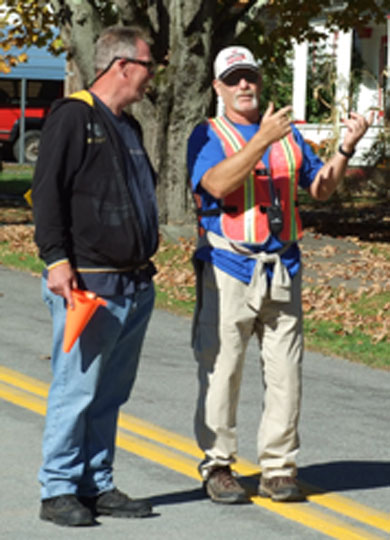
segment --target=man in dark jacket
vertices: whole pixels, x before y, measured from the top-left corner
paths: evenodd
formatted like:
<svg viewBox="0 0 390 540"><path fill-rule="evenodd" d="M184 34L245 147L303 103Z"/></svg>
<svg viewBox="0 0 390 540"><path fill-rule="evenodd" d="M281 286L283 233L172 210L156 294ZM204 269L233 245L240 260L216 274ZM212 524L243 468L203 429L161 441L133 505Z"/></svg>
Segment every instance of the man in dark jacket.
<svg viewBox="0 0 390 540"><path fill-rule="evenodd" d="M142 344L154 302L153 276L155 269L150 260L158 246L158 221L155 194L155 176L142 144L140 127L134 119L122 111L124 107L141 99L153 72L149 45L143 31L136 27L110 27L103 32L96 44L95 59L96 78L90 88L55 103L43 129L33 186L33 203L37 245L46 266L43 276L43 296L53 318L52 384L50 389L43 443L43 462L39 475L41 486L41 519L68 526L92 525L96 514L124 517L144 517L152 513L149 501L131 499L115 487L113 480L113 465L118 409L129 397L135 379ZM67 306L72 309L75 304L72 292L76 289L88 290L104 298L106 306L98 309L68 354L62 347Z"/></svg>

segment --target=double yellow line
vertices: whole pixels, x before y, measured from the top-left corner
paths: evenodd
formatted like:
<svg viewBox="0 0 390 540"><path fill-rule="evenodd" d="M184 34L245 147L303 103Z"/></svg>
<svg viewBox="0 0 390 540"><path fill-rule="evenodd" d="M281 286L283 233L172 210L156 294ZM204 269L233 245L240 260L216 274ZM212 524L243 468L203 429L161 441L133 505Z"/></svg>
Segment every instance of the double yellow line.
<svg viewBox="0 0 390 540"><path fill-rule="evenodd" d="M294 503L290 504L273 502L269 499L253 496L251 501L257 505L283 517L315 530L327 536L341 540L378 540L390 537L390 515L340 496L323 492L318 488L301 484L308 495L309 504ZM197 466L203 456L193 440L121 412L119 419L117 439L117 446L131 453L138 455L184 475L200 481ZM45 415L48 390L49 385L0 365L0 398L41 415ZM237 473L244 477L260 474L259 468L254 464L239 458L234 467Z"/></svg>

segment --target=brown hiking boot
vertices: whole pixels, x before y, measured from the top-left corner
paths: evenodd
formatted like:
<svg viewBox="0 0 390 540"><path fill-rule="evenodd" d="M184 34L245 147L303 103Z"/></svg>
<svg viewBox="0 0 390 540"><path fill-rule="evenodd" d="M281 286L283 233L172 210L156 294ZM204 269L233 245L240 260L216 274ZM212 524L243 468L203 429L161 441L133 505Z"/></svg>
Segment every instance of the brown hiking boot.
<svg viewBox="0 0 390 540"><path fill-rule="evenodd" d="M213 502L229 504L242 503L248 502L248 497L245 491L233 476L230 467L226 466L227 467L218 467L212 470L208 478L205 482L205 488L207 493Z"/></svg>
<svg viewBox="0 0 390 540"><path fill-rule="evenodd" d="M304 501L305 497L294 478L286 476L278 476L267 479L262 476L259 487L259 495L262 497L270 497L273 501L282 502L295 502Z"/></svg>

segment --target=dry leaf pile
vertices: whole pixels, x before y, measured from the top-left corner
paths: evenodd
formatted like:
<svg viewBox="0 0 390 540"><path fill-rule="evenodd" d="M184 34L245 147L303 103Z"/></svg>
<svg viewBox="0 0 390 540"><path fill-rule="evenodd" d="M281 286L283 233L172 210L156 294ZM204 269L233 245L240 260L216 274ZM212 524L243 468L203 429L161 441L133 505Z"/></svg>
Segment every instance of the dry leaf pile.
<svg viewBox="0 0 390 540"><path fill-rule="evenodd" d="M342 335L350 334L357 329L369 337L374 344L383 341L390 342L390 253L386 244L367 244L353 238L356 248L341 255L337 247L333 246L328 246L317 252L313 250L303 250L303 257L305 265L305 273L309 274L305 279L305 285L302 292L302 299L305 318L317 321L329 321L337 324L338 332Z"/></svg>
<svg viewBox="0 0 390 540"><path fill-rule="evenodd" d="M343 335L350 334L356 329L369 336L373 344L382 341L390 342L390 253L386 243L372 244L349 237L349 241L353 241L355 248L345 252L332 245L327 245L320 249L303 249L304 273L304 285L302 293L303 307L306 319L317 321L329 321L337 324L338 332ZM169 305L177 301L192 303L195 298L195 278L191 261L194 248L194 240L181 239L175 245L162 240L157 254L154 259L158 272L154 280L161 291L165 293ZM37 255L37 249L33 240L33 226L23 225L5 225L0 227L0 242L7 242L9 251L33 255Z"/></svg>
<svg viewBox="0 0 390 540"><path fill-rule="evenodd" d="M0 227L0 244L7 241L8 245L7 250L15 253L24 254L28 254L34 256L38 256L38 251L33 239L34 229L32 225L5 225Z"/></svg>
<svg viewBox="0 0 390 540"><path fill-rule="evenodd" d="M168 304L173 304L174 301L195 302L195 277L191 260L194 249L195 241L187 240L180 238L176 246L161 239L158 252L154 259L155 264L158 272L155 278L155 282L158 286L160 290L164 292L167 297Z"/></svg>

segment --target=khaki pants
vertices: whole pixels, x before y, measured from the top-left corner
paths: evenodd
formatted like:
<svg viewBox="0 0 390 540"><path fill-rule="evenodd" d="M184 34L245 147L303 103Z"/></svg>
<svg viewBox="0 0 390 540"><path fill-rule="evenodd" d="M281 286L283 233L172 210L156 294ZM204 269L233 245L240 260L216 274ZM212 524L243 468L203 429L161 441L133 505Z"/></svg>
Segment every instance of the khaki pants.
<svg viewBox="0 0 390 540"><path fill-rule="evenodd" d="M193 328L193 345L195 357L198 363L199 395L195 419L195 432L199 446L205 452L206 460L199 466L204 479L213 467L232 463L237 452L236 416L245 351L251 335L255 333L259 341L264 389L263 411L258 433L257 445L259 464L265 477L279 475L296 476L296 457L299 447L299 441L297 429L301 397L301 367L303 348L301 297L301 272L292 280L291 303L282 303L265 299L258 314L250 309L245 301L246 285L210 264L200 262L197 269L198 281L198 299Z"/></svg>

